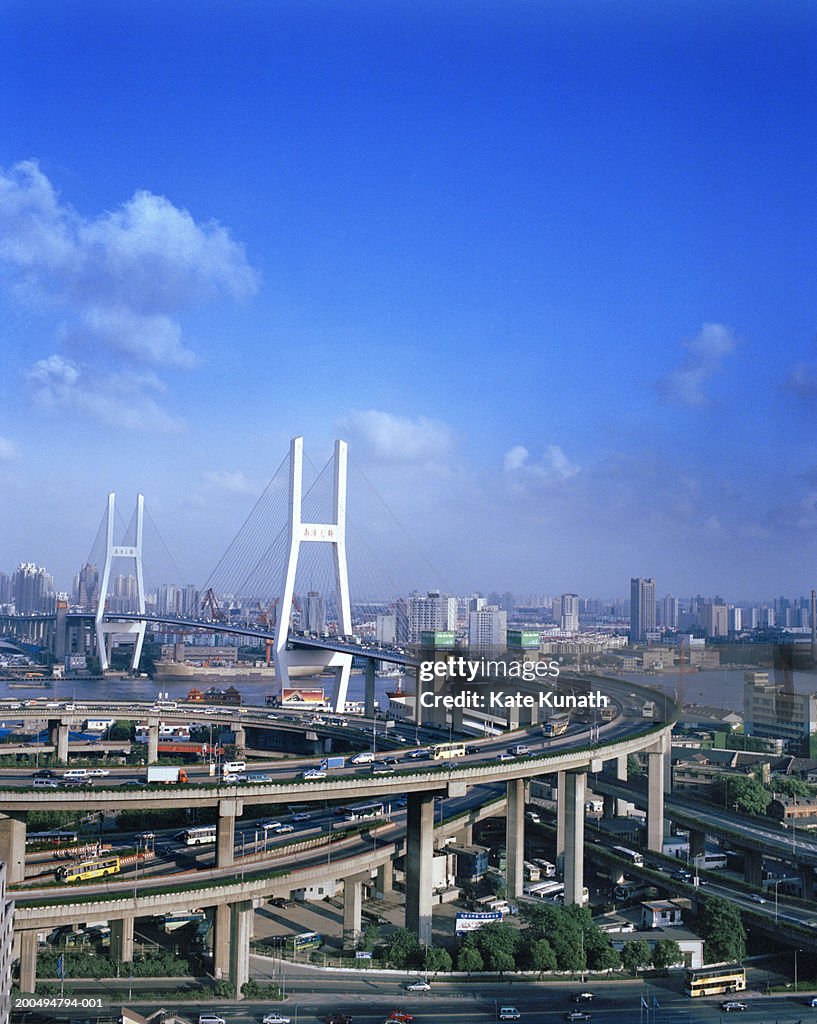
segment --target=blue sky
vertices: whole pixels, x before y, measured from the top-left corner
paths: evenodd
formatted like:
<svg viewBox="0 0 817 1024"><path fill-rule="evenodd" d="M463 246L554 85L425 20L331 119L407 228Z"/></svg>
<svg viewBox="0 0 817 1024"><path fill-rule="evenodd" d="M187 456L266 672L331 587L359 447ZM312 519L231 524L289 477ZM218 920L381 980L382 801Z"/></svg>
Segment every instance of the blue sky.
<svg viewBox="0 0 817 1024"><path fill-rule="evenodd" d="M455 589L625 595L630 575L654 575L659 593L720 593L733 599L804 592L817 582L817 502L814 190L817 14L809 3L338 3L8 2L0 57L0 306L4 371L0 380L0 568L10 572L21 558L47 564L64 587L89 550L110 488L130 503L139 489L189 578L204 579L283 456L290 435L303 433L317 462L337 434L349 438L352 455ZM362 527L371 510L351 510Z"/></svg>

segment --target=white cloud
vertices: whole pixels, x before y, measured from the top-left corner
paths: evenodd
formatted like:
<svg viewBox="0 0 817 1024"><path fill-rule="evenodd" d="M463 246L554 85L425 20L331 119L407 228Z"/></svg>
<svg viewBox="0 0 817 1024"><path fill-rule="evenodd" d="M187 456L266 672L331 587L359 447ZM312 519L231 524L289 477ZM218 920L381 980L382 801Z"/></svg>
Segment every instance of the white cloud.
<svg viewBox="0 0 817 1024"><path fill-rule="evenodd" d="M514 446L506 452L503 462L505 471L509 473L522 473L531 478L548 481L565 480L577 475L580 471L580 467L571 462L563 450L559 445L549 444L545 448L540 460L531 460L529 450L521 445Z"/></svg>
<svg viewBox="0 0 817 1024"><path fill-rule="evenodd" d="M421 416L413 420L377 410L354 411L340 423L341 428L347 432L351 442L357 444L371 456L379 461L407 463L416 462L429 462L445 458L454 449L454 435L448 426L442 422Z"/></svg>
<svg viewBox="0 0 817 1024"><path fill-rule="evenodd" d="M247 495L257 495L262 492L263 486L248 479L242 470L236 471L209 471L202 474L202 480L205 486L209 489Z"/></svg>
<svg viewBox="0 0 817 1024"><path fill-rule="evenodd" d="M34 364L27 376L34 399L42 408L52 411L74 411L91 416L113 428L158 433L177 433L184 429L183 421L169 415L153 397L153 393L161 393L165 388L157 376L149 373L137 374L128 372L106 373L90 376L78 365L55 354Z"/></svg>
<svg viewBox="0 0 817 1024"><path fill-rule="evenodd" d="M724 359L735 351L736 343L732 331L723 325L714 323L704 323L698 335L684 343L686 353L680 365L677 369L657 382L658 391L666 401L688 407L699 407L708 404L707 385L716 374L722 371Z"/></svg>
<svg viewBox="0 0 817 1024"><path fill-rule="evenodd" d="M4 437L0 437L0 461L12 461L20 458L20 452L18 446L12 441Z"/></svg>
<svg viewBox="0 0 817 1024"><path fill-rule="evenodd" d="M177 317L183 310L221 296L239 300L257 289L257 275L248 263L242 246L232 240L226 228L213 221L197 223L188 211L176 207L166 198L141 190L115 210L85 218L61 200L35 161L25 161L0 174L0 269L5 269L5 280L20 301L39 311L50 310L61 319L54 336L67 357L60 366L50 357L37 363L30 374L43 404L67 408L141 429L142 415L147 412L167 430L175 421L147 396L130 369L135 364L157 367L189 368L196 362L194 354L182 342L182 329ZM85 374L78 359L84 356L98 371L101 357L110 367L108 398L80 389L71 374ZM112 394L141 393L135 409L122 408L113 415L110 407Z"/></svg>

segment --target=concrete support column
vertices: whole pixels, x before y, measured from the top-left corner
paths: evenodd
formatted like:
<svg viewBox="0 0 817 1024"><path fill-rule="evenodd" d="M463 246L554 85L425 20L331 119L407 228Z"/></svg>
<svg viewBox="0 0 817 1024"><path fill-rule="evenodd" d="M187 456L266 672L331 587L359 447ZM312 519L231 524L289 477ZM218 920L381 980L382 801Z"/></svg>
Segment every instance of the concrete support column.
<svg viewBox="0 0 817 1024"><path fill-rule="evenodd" d="M68 724L59 719L48 719L48 735L49 743L55 747L57 759L64 764L68 762Z"/></svg>
<svg viewBox="0 0 817 1024"><path fill-rule="evenodd" d="M705 832L694 829L689 829L689 859L691 863L695 857L705 854Z"/></svg>
<svg viewBox="0 0 817 1024"><path fill-rule="evenodd" d="M744 852L744 880L746 884L761 888L762 884L762 876L763 854L760 850L754 849L746 849Z"/></svg>
<svg viewBox="0 0 817 1024"><path fill-rule="evenodd" d="M249 900L234 903L230 905L231 920L230 925L230 979L235 985L237 1001L243 998L241 991L242 987L249 979L250 923L253 912L253 902Z"/></svg>
<svg viewBox="0 0 817 1024"><path fill-rule="evenodd" d="M557 821L556 844L556 864L557 872L563 879L564 875L565 851L565 811L566 807L565 784L565 772L561 771L557 773Z"/></svg>
<svg viewBox="0 0 817 1024"><path fill-rule="evenodd" d="M155 764L158 760L159 722L157 718L148 718L148 745L147 758L148 764Z"/></svg>
<svg viewBox="0 0 817 1024"><path fill-rule="evenodd" d="M648 796L647 819L647 846L650 851L662 852L664 833L664 752L649 752L648 757Z"/></svg>
<svg viewBox="0 0 817 1024"><path fill-rule="evenodd" d="M575 903L582 906L583 887L584 807L586 795L586 771L570 771L565 774L565 838L564 861L564 902L566 906Z"/></svg>
<svg viewBox="0 0 817 1024"><path fill-rule="evenodd" d="M110 940L110 951L111 959L116 962L128 963L133 961L134 943L134 916L128 916L123 918L110 920L111 933Z"/></svg>
<svg viewBox="0 0 817 1024"><path fill-rule="evenodd" d="M815 888L814 883L814 871L813 867L807 865L800 868L799 872L801 881L801 895L803 899L809 900L813 900Z"/></svg>
<svg viewBox="0 0 817 1024"><path fill-rule="evenodd" d="M27 931L21 932L20 951L20 992L25 993L31 993L35 992L36 978L37 948L37 931Z"/></svg>
<svg viewBox="0 0 817 1024"><path fill-rule="evenodd" d="M604 793L603 798L603 811L602 815L605 820L614 819L617 815L617 810L619 801L614 797Z"/></svg>
<svg viewBox="0 0 817 1024"><path fill-rule="evenodd" d="M343 910L343 942L344 948L353 948L359 939L362 929L362 891L363 883L368 881L370 876L364 872L360 874L348 877L344 881Z"/></svg>
<svg viewBox="0 0 817 1024"><path fill-rule="evenodd" d="M389 860L378 867L377 872L375 894L376 898L382 899L393 890L393 862Z"/></svg>
<svg viewBox="0 0 817 1024"><path fill-rule="evenodd" d="M374 658L366 658L364 669L364 715L368 718L374 717L375 711L375 670L376 664Z"/></svg>
<svg viewBox="0 0 817 1024"><path fill-rule="evenodd" d="M455 834L455 841L462 845L472 845L473 841L473 824L468 824Z"/></svg>
<svg viewBox="0 0 817 1024"><path fill-rule="evenodd" d="M407 806L406 870L405 875L406 903L405 920L407 929L417 935L421 945L432 942L432 900L434 793L409 792Z"/></svg>
<svg viewBox="0 0 817 1024"><path fill-rule="evenodd" d="M229 904L221 904L214 908L214 922L213 954L214 976L218 979L226 979L230 974L231 924L231 912Z"/></svg>
<svg viewBox="0 0 817 1024"><path fill-rule="evenodd" d="M25 876L25 847L27 814L23 811L10 811L0 814L0 861L6 862L7 882L11 883L23 881Z"/></svg>
<svg viewBox="0 0 817 1024"><path fill-rule="evenodd" d="M517 779L506 782L506 895L508 899L516 899L522 894L524 885L524 779Z"/></svg>
<svg viewBox="0 0 817 1024"><path fill-rule="evenodd" d="M628 755L621 755L616 758L616 777L617 781L626 783L628 780ZM616 817L626 817L628 813L628 802L623 799L616 799Z"/></svg>
<svg viewBox="0 0 817 1024"><path fill-rule="evenodd" d="M234 864L235 826L235 819L243 812L243 801L232 799L228 799L219 801L219 815L217 823L216 867L225 867Z"/></svg>
<svg viewBox="0 0 817 1024"><path fill-rule="evenodd" d="M246 748L246 735L245 728L240 725L234 725L232 728L236 750L237 753L243 753Z"/></svg>

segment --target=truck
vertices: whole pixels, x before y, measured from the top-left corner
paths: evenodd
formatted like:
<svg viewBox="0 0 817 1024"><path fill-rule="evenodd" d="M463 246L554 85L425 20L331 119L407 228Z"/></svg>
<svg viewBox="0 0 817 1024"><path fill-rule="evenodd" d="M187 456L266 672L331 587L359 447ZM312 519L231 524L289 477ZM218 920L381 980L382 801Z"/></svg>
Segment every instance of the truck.
<svg viewBox="0 0 817 1024"><path fill-rule="evenodd" d="M345 757L341 756L332 756L323 759L320 763L320 768L325 771L328 770L344 768L345 766Z"/></svg>
<svg viewBox="0 0 817 1024"><path fill-rule="evenodd" d="M146 780L148 784L154 783L175 784L184 784L188 782L188 777L184 768L179 766L164 766L152 765L147 767L147 775Z"/></svg>

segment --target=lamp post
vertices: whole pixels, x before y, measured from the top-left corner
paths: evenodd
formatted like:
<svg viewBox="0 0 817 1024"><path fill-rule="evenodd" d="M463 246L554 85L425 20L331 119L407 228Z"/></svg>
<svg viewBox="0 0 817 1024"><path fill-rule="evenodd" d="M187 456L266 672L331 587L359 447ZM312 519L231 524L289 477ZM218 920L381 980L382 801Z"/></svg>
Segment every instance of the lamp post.
<svg viewBox="0 0 817 1024"><path fill-rule="evenodd" d="M794 952L794 990L796 994L798 990L798 953L799 951L797 947L795 947Z"/></svg>

